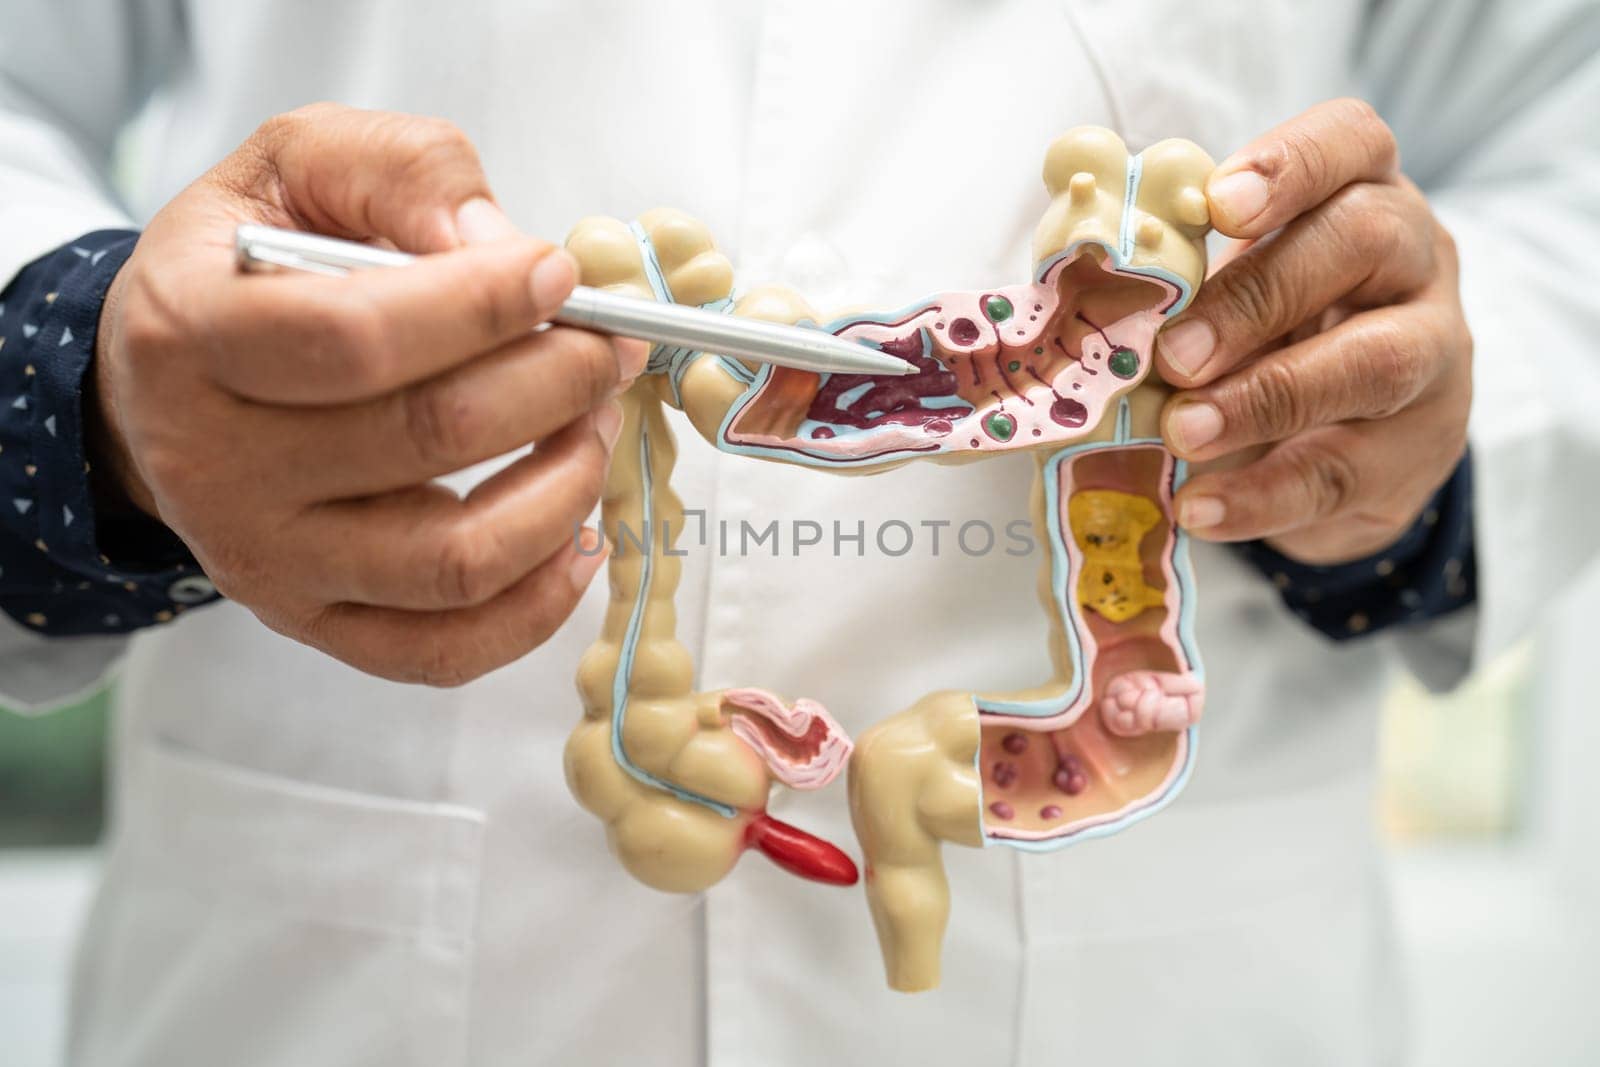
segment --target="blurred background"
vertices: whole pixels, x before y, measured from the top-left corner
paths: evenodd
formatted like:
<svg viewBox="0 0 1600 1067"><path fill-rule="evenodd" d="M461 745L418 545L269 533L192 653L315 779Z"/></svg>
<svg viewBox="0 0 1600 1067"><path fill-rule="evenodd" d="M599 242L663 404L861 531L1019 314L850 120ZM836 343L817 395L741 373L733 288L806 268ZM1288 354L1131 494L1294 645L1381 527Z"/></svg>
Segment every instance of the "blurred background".
<svg viewBox="0 0 1600 1067"><path fill-rule="evenodd" d="M1398 677L1383 709L1382 789L1375 802L1393 853L1393 885L1408 970L1414 1063L1421 1067L1516 1063L1548 1065L1600 1063L1600 1017L1591 1004L1600 984L1600 779L1590 767L1600 749L1600 703L1594 695L1592 633L1586 606L1600 599L1600 570L1577 582L1566 608L1552 613L1541 632L1446 697L1431 696L1409 679ZM103 759L107 735L107 693L74 707L36 718L0 713L0 1063L12 1067L58 1063L73 937L93 892L104 803Z"/></svg>

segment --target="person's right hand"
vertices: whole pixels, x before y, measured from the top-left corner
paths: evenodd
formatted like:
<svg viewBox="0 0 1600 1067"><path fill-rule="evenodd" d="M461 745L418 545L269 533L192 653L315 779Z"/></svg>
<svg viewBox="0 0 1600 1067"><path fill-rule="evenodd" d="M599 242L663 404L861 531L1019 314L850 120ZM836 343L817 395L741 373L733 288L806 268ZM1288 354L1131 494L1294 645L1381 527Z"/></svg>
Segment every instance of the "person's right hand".
<svg viewBox="0 0 1600 1067"><path fill-rule="evenodd" d="M383 678L443 685L464 683L539 646L566 618L605 557L599 533L585 529L581 552L573 532L597 503L621 415L612 395L643 368L646 346L569 328L531 332L554 313L575 284L575 264L567 253L517 231L494 203L474 148L458 129L437 120L317 104L273 119L155 216L108 292L97 339L94 418L102 463L131 501L181 535L217 587L274 629ZM433 253L411 266L334 278L301 274L241 275L234 269L233 231L241 221L284 226ZM537 448L461 497L430 480L532 443Z"/></svg>

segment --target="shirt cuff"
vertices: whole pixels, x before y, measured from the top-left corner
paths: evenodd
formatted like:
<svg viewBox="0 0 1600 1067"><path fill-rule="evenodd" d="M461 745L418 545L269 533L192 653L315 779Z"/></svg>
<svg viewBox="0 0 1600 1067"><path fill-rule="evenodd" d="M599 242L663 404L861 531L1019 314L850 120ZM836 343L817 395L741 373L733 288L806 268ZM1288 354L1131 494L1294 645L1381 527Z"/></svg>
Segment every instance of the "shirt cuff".
<svg viewBox="0 0 1600 1067"><path fill-rule="evenodd" d="M53 636L120 633L168 621L191 606L216 599L216 592L184 544L162 524L144 515L107 517L97 524L84 441L83 401L106 291L138 241L137 231L107 230L88 234L26 266L0 295L0 609L33 631Z"/></svg>
<svg viewBox="0 0 1600 1067"><path fill-rule="evenodd" d="M1286 606L1303 621L1330 638L1341 640L1376 633L1391 627L1445 616L1475 603L1477 586L1472 500L1472 466L1470 451L1401 538L1381 552L1347 563L1323 566L1298 563L1258 541L1235 546L1243 557L1275 584Z"/></svg>

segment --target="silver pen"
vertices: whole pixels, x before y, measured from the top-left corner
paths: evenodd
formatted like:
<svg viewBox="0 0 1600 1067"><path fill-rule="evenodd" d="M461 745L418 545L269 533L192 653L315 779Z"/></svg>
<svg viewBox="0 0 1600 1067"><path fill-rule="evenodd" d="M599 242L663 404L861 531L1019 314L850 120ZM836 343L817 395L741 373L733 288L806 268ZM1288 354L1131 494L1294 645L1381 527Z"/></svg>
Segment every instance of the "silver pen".
<svg viewBox="0 0 1600 1067"><path fill-rule="evenodd" d="M561 324L673 346L815 372L894 376L913 373L915 368L904 360L818 330L742 318L695 308L627 297L579 285L552 319ZM340 276L359 269L403 266L413 261L412 255L306 233L255 225L240 225L235 232L239 268L248 271L277 268Z"/></svg>

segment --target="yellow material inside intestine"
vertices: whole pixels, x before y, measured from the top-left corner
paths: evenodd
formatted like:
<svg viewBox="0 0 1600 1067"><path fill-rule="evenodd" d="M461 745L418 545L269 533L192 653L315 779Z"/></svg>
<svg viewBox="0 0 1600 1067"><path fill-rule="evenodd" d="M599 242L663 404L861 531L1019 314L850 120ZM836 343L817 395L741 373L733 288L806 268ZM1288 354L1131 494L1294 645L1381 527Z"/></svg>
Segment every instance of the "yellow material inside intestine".
<svg viewBox="0 0 1600 1067"><path fill-rule="evenodd" d="M1084 555L1084 565L1078 585L1078 602L1114 623L1127 622L1147 609L1164 604L1164 594L1147 583L1139 548L1145 535L1164 519L1160 508L1147 497L1115 490L1097 489L1075 492L1068 502L1069 522L1075 542Z"/></svg>

